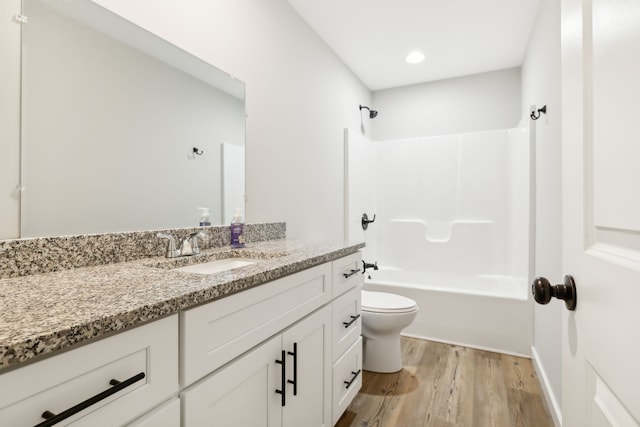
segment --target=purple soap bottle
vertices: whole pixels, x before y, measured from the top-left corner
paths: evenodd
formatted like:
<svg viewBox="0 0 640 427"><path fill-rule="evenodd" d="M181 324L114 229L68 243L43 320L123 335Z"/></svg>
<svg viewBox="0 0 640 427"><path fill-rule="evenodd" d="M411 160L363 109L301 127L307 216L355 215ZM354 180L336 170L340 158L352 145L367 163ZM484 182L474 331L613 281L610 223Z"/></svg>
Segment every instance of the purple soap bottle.
<svg viewBox="0 0 640 427"><path fill-rule="evenodd" d="M245 246L244 227L244 223L241 216L239 207L237 208L230 226L231 234L231 248L242 248Z"/></svg>

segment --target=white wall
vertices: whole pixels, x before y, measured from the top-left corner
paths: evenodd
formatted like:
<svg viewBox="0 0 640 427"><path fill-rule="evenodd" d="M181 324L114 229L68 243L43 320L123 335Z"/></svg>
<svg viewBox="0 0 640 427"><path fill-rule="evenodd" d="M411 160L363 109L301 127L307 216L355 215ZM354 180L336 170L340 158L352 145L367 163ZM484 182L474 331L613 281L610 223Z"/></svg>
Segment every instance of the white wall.
<svg viewBox="0 0 640 427"><path fill-rule="evenodd" d="M343 239L343 197L344 171L343 128L359 129L362 123L358 104L370 104L370 92L308 27L284 0L223 0L212 2L206 0L162 1L97 0L100 4L243 80L246 84L248 117L246 133L247 191L246 220L250 222L273 221L287 221L287 237L315 239ZM15 134L6 135L3 127L1 140L12 147L17 146ZM12 153L6 160L13 165L18 165L18 156ZM18 38L14 37L17 46L8 48L15 58L19 49ZM4 219L7 195L5 191L0 213ZM19 109L17 102L8 106L14 116ZM0 26L16 26L6 18ZM366 119L363 126L369 133L369 123ZM15 10L19 10L20 1L16 1Z"/></svg>
<svg viewBox="0 0 640 427"><path fill-rule="evenodd" d="M19 196L15 191L20 182L20 48L19 50L21 26L10 19L21 9L21 0L2 0L0 4L0 15L2 19L0 26L0 57L2 61L0 68L0 227L0 240L4 237L14 238L19 236Z"/></svg>
<svg viewBox="0 0 640 427"><path fill-rule="evenodd" d="M366 246L362 251L363 260L370 263L378 259L377 248L375 241L379 224L378 182L379 171L378 154L374 143L358 130L345 129L345 240L366 242ZM369 225L365 231L362 227L362 216L366 212L369 220L373 220L375 215L375 222Z"/></svg>
<svg viewBox="0 0 640 427"><path fill-rule="evenodd" d="M560 53L560 6L556 0L543 0L541 4L522 70L522 111L528 111L530 105L547 105L548 113L536 121L536 160L535 265L532 275L547 277L553 284L562 282L561 235L561 157ZM551 402L551 410L558 421L560 417L562 380L561 375L561 316L564 306L562 301L554 300L548 305L536 305L534 309L534 335L533 354L540 375L547 388Z"/></svg>
<svg viewBox="0 0 640 427"><path fill-rule="evenodd" d="M98 2L138 24L231 73L246 83L248 116L246 150L247 172L247 191L246 218L248 222L287 221L287 237L315 239L342 239L344 214L343 129L348 127L359 129L361 125L358 105L370 103L370 92L302 20L284 0L223 0L212 2L206 0L160 1L99 0Z"/></svg>
<svg viewBox="0 0 640 427"><path fill-rule="evenodd" d="M378 91L374 92L371 107L379 111L379 115L373 121L373 136L374 140L435 136L479 131L511 128L516 126L520 119L520 96L521 92L520 67L492 72Z"/></svg>

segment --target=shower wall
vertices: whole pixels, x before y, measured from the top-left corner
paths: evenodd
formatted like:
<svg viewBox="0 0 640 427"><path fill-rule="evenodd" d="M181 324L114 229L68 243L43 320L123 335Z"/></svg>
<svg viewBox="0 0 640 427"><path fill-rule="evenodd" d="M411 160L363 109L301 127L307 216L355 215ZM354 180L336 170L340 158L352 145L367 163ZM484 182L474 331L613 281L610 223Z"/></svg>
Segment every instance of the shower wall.
<svg viewBox="0 0 640 427"><path fill-rule="evenodd" d="M357 132L347 131L347 216L346 227L348 239L367 241L364 258L378 263L382 268L462 275L498 277L521 277L526 281L528 262L528 130L518 128L437 137L370 142ZM365 211L370 217L376 214L376 220L365 233L359 225L360 218Z"/></svg>
<svg viewBox="0 0 640 427"><path fill-rule="evenodd" d="M368 271L364 286L368 290L394 293L414 299L420 308L416 320L402 332L407 335L494 351L527 356L531 353L532 305L528 295L529 197L529 132L520 128L415 139L372 142L357 132L346 131L346 211L345 224L347 239L367 242L362 257L368 262L378 261L379 271ZM364 232L360 224L363 213L377 218Z"/></svg>

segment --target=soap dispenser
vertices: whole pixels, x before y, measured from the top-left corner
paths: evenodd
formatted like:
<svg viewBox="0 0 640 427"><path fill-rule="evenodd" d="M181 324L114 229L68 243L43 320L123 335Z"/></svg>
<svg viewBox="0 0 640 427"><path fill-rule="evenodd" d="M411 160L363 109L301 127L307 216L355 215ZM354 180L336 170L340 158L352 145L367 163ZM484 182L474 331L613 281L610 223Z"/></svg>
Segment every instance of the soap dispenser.
<svg viewBox="0 0 640 427"><path fill-rule="evenodd" d="M245 246L244 227L244 223L241 216L239 208L236 208L233 219L230 226L231 234L231 246L234 248L242 248Z"/></svg>
<svg viewBox="0 0 640 427"><path fill-rule="evenodd" d="M209 208L201 207L197 207L199 208L197 209L201 211L201 214L199 224L200 227L211 226L211 224Z"/></svg>

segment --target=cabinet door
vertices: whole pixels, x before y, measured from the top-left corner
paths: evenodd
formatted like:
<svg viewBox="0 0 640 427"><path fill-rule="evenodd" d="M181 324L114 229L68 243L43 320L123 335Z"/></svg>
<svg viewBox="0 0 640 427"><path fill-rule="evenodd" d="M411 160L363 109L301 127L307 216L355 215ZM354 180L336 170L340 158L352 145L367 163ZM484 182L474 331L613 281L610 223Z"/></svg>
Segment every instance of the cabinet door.
<svg viewBox="0 0 640 427"><path fill-rule="evenodd" d="M180 427L180 402L178 398L173 398L159 407L149 412L139 419L127 425L127 427Z"/></svg>
<svg viewBox="0 0 640 427"><path fill-rule="evenodd" d="M282 410L283 427L331 427L331 306L325 306L285 331L282 336L283 348L287 354L286 370L287 374L286 403Z"/></svg>
<svg viewBox="0 0 640 427"><path fill-rule="evenodd" d="M281 358L281 336L278 335L192 386L182 393L182 416L183 426L194 427L205 426L228 427L279 427L282 421L281 408L281 395L276 393L276 389L281 389L281 366L275 362Z"/></svg>

